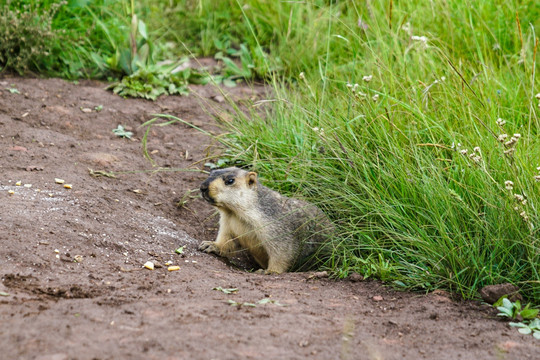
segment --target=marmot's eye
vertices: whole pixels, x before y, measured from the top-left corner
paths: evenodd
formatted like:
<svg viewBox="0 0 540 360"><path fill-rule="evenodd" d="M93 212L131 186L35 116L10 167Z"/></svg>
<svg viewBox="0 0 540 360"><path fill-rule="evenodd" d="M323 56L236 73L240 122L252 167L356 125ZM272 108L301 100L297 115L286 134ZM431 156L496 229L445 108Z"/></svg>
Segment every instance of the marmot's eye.
<svg viewBox="0 0 540 360"><path fill-rule="evenodd" d="M234 178L228 178L230 179L226 179L225 182L226 185L230 185L234 184L235 180Z"/></svg>

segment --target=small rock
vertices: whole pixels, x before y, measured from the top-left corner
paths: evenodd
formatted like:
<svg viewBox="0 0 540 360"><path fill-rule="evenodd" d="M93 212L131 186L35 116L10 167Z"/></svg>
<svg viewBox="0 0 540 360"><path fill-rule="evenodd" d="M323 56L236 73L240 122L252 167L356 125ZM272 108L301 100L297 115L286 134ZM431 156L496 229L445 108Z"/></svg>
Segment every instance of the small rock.
<svg viewBox="0 0 540 360"><path fill-rule="evenodd" d="M352 282L359 282L364 280L363 276L355 272L353 272L347 277L347 281L348 280Z"/></svg>
<svg viewBox="0 0 540 360"><path fill-rule="evenodd" d="M212 97L213 100L219 103L223 103L225 101L224 97L220 95L215 95L217 96Z"/></svg>
<svg viewBox="0 0 540 360"><path fill-rule="evenodd" d="M316 279L328 278L329 276L327 271L321 271L319 272L315 272L311 274L307 277L307 280Z"/></svg>
<svg viewBox="0 0 540 360"><path fill-rule="evenodd" d="M374 295L372 299L375 301L380 302L378 301L382 301L384 300L382 296L378 295L375 296Z"/></svg>
<svg viewBox="0 0 540 360"><path fill-rule="evenodd" d="M148 269L150 270L154 270L154 263L150 261L147 261L143 266L143 267Z"/></svg>
<svg viewBox="0 0 540 360"><path fill-rule="evenodd" d="M81 107L80 110L84 113L91 113L92 111L93 110L89 108L85 108Z"/></svg>
<svg viewBox="0 0 540 360"><path fill-rule="evenodd" d="M505 295L508 295L508 299L512 301L522 300L522 297L519 293L519 288L515 285L508 283L503 284L489 285L482 288L479 292L480 295L484 301L490 304L494 304L498 300Z"/></svg>

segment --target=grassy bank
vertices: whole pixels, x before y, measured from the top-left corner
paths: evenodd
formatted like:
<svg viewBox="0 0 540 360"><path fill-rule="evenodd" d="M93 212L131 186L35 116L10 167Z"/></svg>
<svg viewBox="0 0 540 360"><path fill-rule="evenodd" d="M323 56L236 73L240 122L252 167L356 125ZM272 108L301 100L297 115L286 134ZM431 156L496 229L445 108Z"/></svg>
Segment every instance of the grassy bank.
<svg viewBox="0 0 540 360"><path fill-rule="evenodd" d="M464 1L450 5L430 3L410 5L384 2L383 6L367 2L355 6L350 2L333 5L296 3L277 9L275 4L267 4L268 23L290 24L310 35L293 38L289 27L274 28L278 43L270 54L280 58L284 52L296 55L298 62L286 67L292 82L283 87L275 76L275 98L263 116L243 117L240 113L231 131L229 144L243 161L250 163L265 176L268 184L285 192L305 197L325 208L339 226L333 254L326 266L344 276L353 271L390 281L401 287L420 289L446 288L472 298L483 285L505 282L517 283L532 300L540 301L540 261L538 208L540 197L540 154L538 102L534 95L540 91L537 75L537 39L534 30L539 24L539 5L532 3L487 2L480 4ZM257 41L259 21L249 5L244 15Z"/></svg>

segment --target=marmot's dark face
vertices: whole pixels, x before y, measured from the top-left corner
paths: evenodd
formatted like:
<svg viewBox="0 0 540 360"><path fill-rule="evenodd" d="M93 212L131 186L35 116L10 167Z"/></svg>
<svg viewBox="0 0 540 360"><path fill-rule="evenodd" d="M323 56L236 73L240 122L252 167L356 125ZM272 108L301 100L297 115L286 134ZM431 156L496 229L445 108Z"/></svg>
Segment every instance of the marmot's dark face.
<svg viewBox="0 0 540 360"><path fill-rule="evenodd" d="M232 166L231 168L221 169L211 171L208 178L200 186L201 193L203 198L212 205L219 207L222 206L231 208L242 201L245 191L251 189L256 188L257 178L256 173L243 170Z"/></svg>

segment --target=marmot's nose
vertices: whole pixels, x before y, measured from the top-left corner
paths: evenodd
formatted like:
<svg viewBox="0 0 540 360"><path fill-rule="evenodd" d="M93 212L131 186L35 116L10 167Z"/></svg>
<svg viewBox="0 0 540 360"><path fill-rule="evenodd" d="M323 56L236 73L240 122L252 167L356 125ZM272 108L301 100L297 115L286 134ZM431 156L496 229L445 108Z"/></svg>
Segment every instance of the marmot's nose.
<svg viewBox="0 0 540 360"><path fill-rule="evenodd" d="M208 184L205 182L201 184L200 188L201 192L207 192L208 190Z"/></svg>

